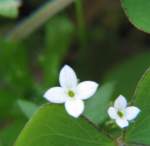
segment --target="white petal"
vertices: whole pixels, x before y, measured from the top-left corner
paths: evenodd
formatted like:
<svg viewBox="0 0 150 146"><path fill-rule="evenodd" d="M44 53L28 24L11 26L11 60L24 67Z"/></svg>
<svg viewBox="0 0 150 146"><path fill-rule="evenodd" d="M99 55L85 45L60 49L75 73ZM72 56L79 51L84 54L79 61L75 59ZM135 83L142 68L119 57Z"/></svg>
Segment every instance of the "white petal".
<svg viewBox="0 0 150 146"><path fill-rule="evenodd" d="M84 104L82 100L76 99L72 99L68 100L65 104L65 108L69 115L73 116L73 117L77 118L83 113L84 109Z"/></svg>
<svg viewBox="0 0 150 146"><path fill-rule="evenodd" d="M77 86L78 78L77 80L76 74L72 68L70 66L66 65L61 69L60 73L59 78L60 85L65 88L73 88Z"/></svg>
<svg viewBox="0 0 150 146"><path fill-rule="evenodd" d="M96 82L90 81L86 81L79 83L79 85L77 86L77 90L78 98L84 100L84 99L88 99L90 97L94 95L98 87L98 84Z"/></svg>
<svg viewBox="0 0 150 146"><path fill-rule="evenodd" d="M49 102L56 103L64 103L67 99L65 95L65 93L63 89L64 88L58 87L54 87L52 88L51 88L45 92L47 93L44 94L44 96Z"/></svg>
<svg viewBox="0 0 150 146"><path fill-rule="evenodd" d="M127 120L125 119L118 118L116 121L117 125L121 128L124 128L128 126L129 124Z"/></svg>
<svg viewBox="0 0 150 146"><path fill-rule="evenodd" d="M114 107L110 107L107 112L108 112L108 116L109 115L111 119L117 119L118 118L117 111Z"/></svg>
<svg viewBox="0 0 150 146"><path fill-rule="evenodd" d="M115 108L120 109L125 109L127 106L127 101L125 97L121 95L115 100L114 106Z"/></svg>
<svg viewBox="0 0 150 146"><path fill-rule="evenodd" d="M140 111L140 109L134 106L129 106L131 107L127 107L126 110L126 116L127 120L132 120L136 118Z"/></svg>

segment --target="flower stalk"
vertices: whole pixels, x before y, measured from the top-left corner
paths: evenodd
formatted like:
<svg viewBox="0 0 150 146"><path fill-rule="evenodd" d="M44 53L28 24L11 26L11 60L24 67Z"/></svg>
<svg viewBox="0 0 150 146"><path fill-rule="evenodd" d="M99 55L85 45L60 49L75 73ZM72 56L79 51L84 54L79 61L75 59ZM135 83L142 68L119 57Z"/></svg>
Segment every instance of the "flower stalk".
<svg viewBox="0 0 150 146"><path fill-rule="evenodd" d="M12 32L9 33L6 38L9 40L14 41L19 41L24 39L30 35L33 32L37 29L56 14L72 3L75 0L52 0L54 1L49 1L45 4L38 10L33 14L26 19L24 20L15 27Z"/></svg>

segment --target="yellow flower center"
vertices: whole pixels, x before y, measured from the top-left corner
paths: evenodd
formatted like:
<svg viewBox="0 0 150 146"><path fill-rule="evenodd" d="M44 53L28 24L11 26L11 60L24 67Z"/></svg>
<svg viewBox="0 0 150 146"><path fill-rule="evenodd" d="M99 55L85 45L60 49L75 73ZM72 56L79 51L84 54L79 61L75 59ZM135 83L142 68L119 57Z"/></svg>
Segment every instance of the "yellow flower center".
<svg viewBox="0 0 150 146"><path fill-rule="evenodd" d="M121 119L124 115L124 113L120 111L118 111L118 114Z"/></svg>
<svg viewBox="0 0 150 146"><path fill-rule="evenodd" d="M71 89L70 91L69 89L68 94L70 97L74 97L75 95L75 94Z"/></svg>

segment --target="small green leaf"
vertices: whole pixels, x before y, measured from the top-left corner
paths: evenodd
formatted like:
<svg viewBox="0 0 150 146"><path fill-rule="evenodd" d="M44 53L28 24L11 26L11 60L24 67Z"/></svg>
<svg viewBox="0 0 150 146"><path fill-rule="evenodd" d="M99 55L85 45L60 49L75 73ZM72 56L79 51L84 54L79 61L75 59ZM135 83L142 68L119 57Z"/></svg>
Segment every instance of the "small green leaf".
<svg viewBox="0 0 150 146"><path fill-rule="evenodd" d="M100 86L100 88L94 97L93 97L86 102L86 106L84 114L89 120L96 124L100 124L100 123L104 122L104 121L107 117L107 110L110 100L112 97L114 89L114 83L107 83L102 86Z"/></svg>
<svg viewBox="0 0 150 146"><path fill-rule="evenodd" d="M75 119L68 115L64 109L64 107L60 105L47 104L47 105L42 106L37 113L36 113L25 127L16 142L15 146L63 146L61 145L68 146L101 146L99 145L106 146L113 146L112 141L105 136L99 132L89 123L84 119L82 118Z"/></svg>
<svg viewBox="0 0 150 146"><path fill-rule="evenodd" d="M18 9L21 4L21 1L19 0L0 0L0 15L7 17L9 17L14 18L18 16Z"/></svg>
<svg viewBox="0 0 150 146"><path fill-rule="evenodd" d="M38 106L35 104L31 102L24 100L18 100L17 102L21 110L28 119L30 119L35 111L38 109Z"/></svg>
<svg viewBox="0 0 150 146"><path fill-rule="evenodd" d="M143 76L138 85L135 94L135 104L133 104L141 109L141 112L137 120L132 124L127 133L126 140L129 143L137 143L145 145L150 145L150 115L149 117L150 109L150 67Z"/></svg>
<svg viewBox="0 0 150 146"><path fill-rule="evenodd" d="M132 24L136 26L138 28L143 31L148 32L150 33L150 1L148 0L121 0L123 8Z"/></svg>

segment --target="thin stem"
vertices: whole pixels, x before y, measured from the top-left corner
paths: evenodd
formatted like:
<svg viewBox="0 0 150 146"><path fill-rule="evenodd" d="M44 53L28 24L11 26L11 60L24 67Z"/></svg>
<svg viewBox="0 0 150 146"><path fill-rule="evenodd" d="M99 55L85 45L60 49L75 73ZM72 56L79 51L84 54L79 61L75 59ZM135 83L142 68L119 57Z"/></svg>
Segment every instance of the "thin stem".
<svg viewBox="0 0 150 146"><path fill-rule="evenodd" d="M54 1L49 1L45 4L38 10L33 14L16 26L11 33L10 32L6 38L9 40L16 41L17 41L25 39L28 36L34 31L47 21L50 18L56 14L60 11L62 10L74 1L75 0L52 0Z"/></svg>
<svg viewBox="0 0 150 146"><path fill-rule="evenodd" d="M122 131L122 135L123 141L125 141L125 137L126 135L127 129L123 129Z"/></svg>
<svg viewBox="0 0 150 146"><path fill-rule="evenodd" d="M126 130L124 129L122 129L121 134L116 140L116 145L119 146L127 146L127 144L125 142L125 136Z"/></svg>
<svg viewBox="0 0 150 146"><path fill-rule="evenodd" d="M86 45L87 40L86 27L84 13L82 0L77 0L75 1L76 15L78 27L78 30L79 40L82 48L83 47Z"/></svg>
<svg viewBox="0 0 150 146"><path fill-rule="evenodd" d="M89 119L82 115L82 119L83 118L96 129L106 135L109 139L114 140L112 136L110 135L105 131L103 130L105 129L101 129L91 121Z"/></svg>

